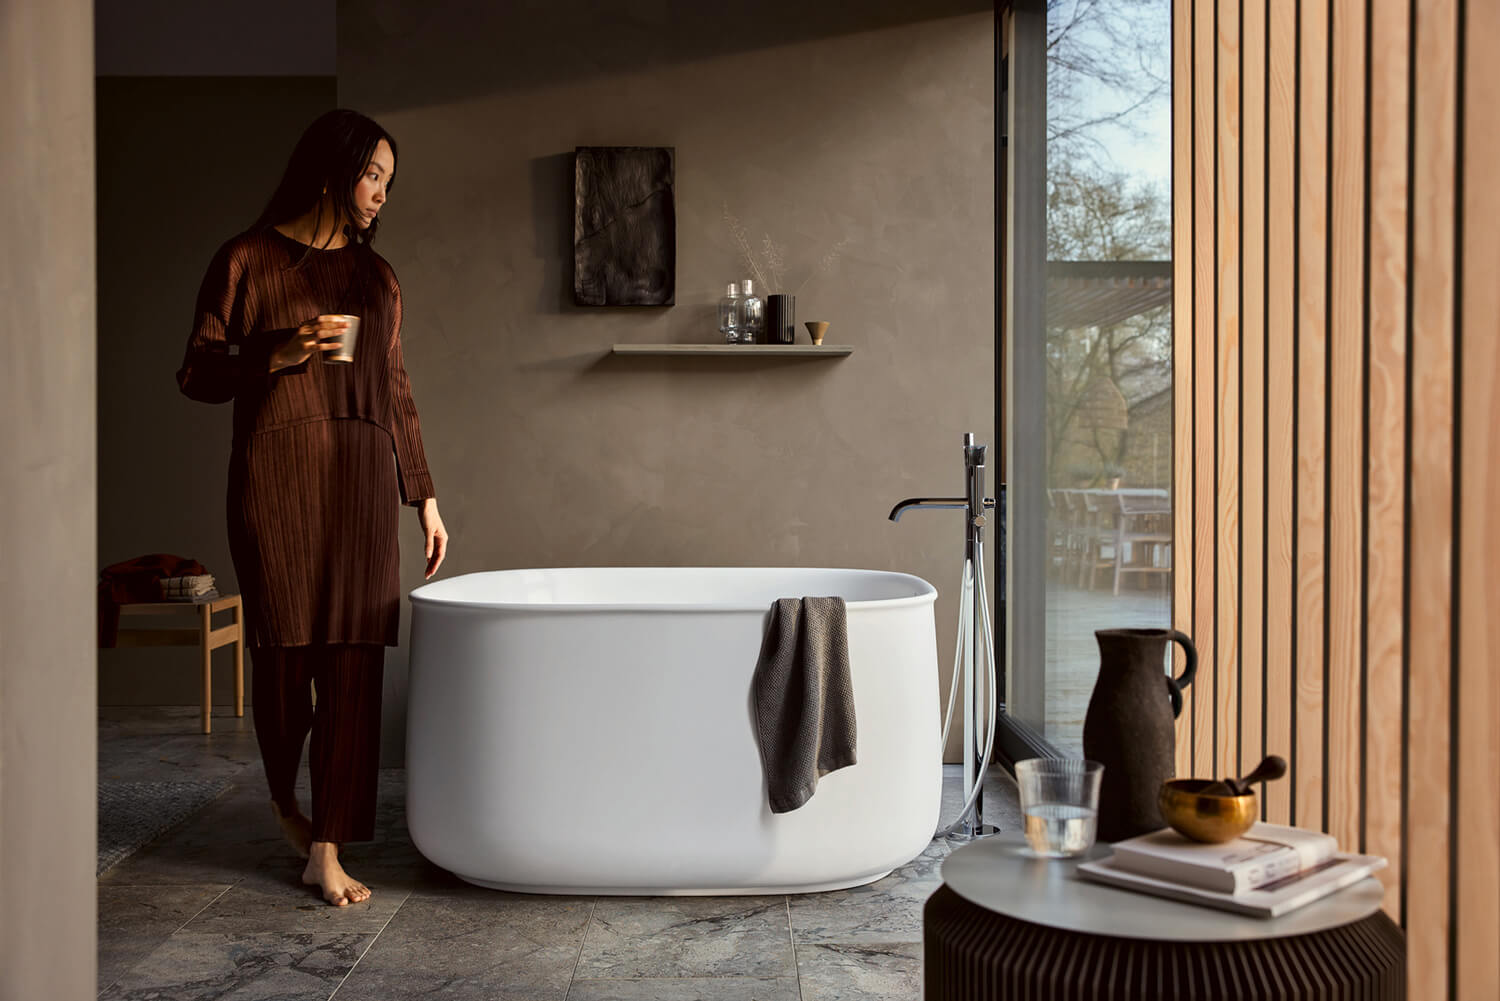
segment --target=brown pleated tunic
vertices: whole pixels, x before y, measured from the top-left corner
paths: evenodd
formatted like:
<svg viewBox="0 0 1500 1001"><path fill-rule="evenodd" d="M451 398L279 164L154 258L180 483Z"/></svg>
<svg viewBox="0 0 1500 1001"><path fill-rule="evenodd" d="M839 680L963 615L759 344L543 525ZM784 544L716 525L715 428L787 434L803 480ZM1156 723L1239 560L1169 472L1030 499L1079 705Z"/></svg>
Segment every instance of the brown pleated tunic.
<svg viewBox="0 0 1500 1001"><path fill-rule="evenodd" d="M230 551L243 597L251 647L339 643L398 644L400 598L398 526L399 504L415 505L433 493L400 342L401 296L393 269L376 252L352 244L337 250L315 250L298 266L306 246L269 228L232 237L213 257L201 287L178 384L188 397L210 403L235 401L226 508ZM353 364L326 363L316 354L300 365L269 372L270 352L300 325L320 315L342 313L362 317Z"/></svg>

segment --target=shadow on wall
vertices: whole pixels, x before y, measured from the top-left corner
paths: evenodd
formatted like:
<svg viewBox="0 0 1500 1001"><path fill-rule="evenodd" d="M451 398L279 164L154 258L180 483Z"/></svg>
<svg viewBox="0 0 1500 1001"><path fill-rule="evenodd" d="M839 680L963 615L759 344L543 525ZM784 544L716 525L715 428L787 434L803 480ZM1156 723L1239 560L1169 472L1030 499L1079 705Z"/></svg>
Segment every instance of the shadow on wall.
<svg viewBox="0 0 1500 1001"><path fill-rule="evenodd" d="M869 0L856 4L810 4L802 0L664 0L602 7L591 0L526 0L496 4L472 4L458 0L370 5L340 0L338 22L341 75L347 53L402 52L401 66L361 76L362 104L385 111L424 106L472 97L541 88L602 76L644 71L671 63L781 46L990 10L990 0Z"/></svg>
<svg viewBox="0 0 1500 1001"><path fill-rule="evenodd" d="M574 222L575 152L569 151L530 160L530 205L534 236L533 250L539 260L570 261L574 244ZM623 318L657 317L668 311L680 322L684 322L693 329L714 330L718 323L716 301L679 301L675 306L580 306L575 302L570 266L546 269L536 291L536 312L541 315L613 315Z"/></svg>

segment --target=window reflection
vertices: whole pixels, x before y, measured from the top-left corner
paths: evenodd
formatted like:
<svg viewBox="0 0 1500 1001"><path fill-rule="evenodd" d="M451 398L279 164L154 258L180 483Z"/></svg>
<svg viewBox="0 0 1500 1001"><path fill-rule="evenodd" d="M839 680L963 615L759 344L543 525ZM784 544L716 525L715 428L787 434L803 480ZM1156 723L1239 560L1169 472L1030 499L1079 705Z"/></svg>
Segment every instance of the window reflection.
<svg viewBox="0 0 1500 1001"><path fill-rule="evenodd" d="M1066 754L1081 754L1082 722L1099 663L1094 629L1170 625L1173 554L1171 545L1172 401L1170 138L1170 0L1050 0L1047 19L1047 221L1045 465L1048 490L1044 736Z"/></svg>

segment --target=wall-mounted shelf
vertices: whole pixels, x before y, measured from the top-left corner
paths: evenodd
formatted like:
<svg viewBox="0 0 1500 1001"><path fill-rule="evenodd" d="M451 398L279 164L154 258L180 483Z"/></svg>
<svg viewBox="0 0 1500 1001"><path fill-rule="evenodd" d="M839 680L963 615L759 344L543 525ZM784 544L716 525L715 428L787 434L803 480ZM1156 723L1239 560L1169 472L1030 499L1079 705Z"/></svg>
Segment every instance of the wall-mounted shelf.
<svg viewBox="0 0 1500 1001"><path fill-rule="evenodd" d="M655 344L615 344L612 350L615 355L685 356L711 356L732 355L744 357L785 356L807 358L823 358L847 356L853 352L852 345L830 345L792 344L786 345L764 344L742 345L719 344L659 343Z"/></svg>

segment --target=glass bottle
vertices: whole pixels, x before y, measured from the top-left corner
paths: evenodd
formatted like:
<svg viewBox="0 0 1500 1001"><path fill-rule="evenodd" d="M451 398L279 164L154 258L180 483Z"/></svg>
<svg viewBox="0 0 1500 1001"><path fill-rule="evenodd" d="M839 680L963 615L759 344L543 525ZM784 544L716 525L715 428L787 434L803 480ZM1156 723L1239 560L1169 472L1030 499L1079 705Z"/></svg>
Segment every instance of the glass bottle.
<svg viewBox="0 0 1500 1001"><path fill-rule="evenodd" d="M753 280L746 279L741 282L740 287L743 331L740 343L760 343L764 341L764 303L762 298L755 294Z"/></svg>
<svg viewBox="0 0 1500 1001"><path fill-rule="evenodd" d="M732 282L727 285L727 294L720 299L718 307L719 327L726 343L733 344L740 343L744 335L743 324L742 301L737 285Z"/></svg>

